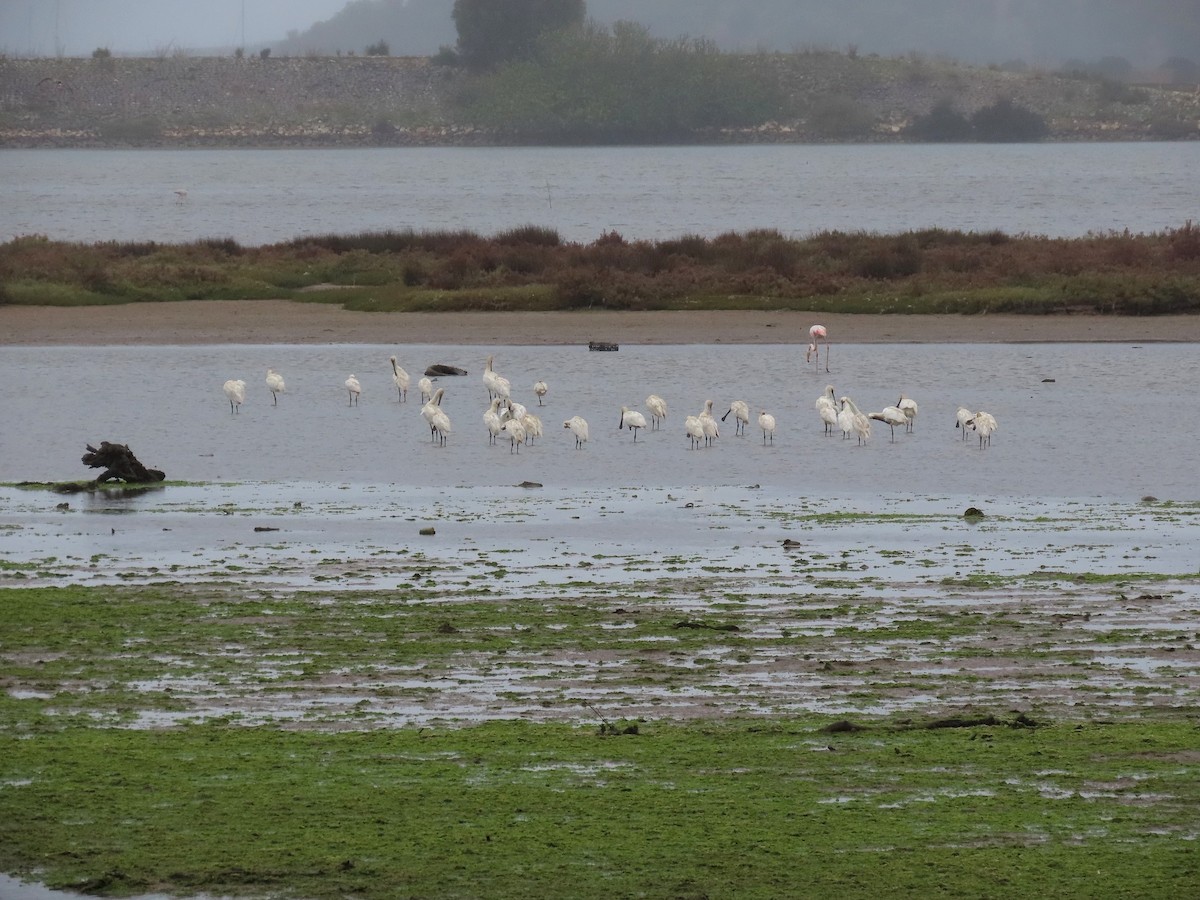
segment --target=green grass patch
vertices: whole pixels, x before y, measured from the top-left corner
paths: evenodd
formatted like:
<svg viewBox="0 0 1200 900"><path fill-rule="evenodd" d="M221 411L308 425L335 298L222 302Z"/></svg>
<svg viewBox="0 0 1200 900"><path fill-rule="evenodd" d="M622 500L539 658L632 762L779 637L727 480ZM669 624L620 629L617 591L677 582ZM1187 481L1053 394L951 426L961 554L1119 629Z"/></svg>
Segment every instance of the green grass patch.
<svg viewBox="0 0 1200 900"><path fill-rule="evenodd" d="M601 735L599 727L502 722L460 729L418 729L318 734L220 724L155 732L82 728L28 738L0 737L0 867L59 887L111 895L160 890L313 898L470 897L740 897L819 896L964 897L1094 896L1099 884L1110 897L1188 896L1200 875L1193 839L1200 825L1200 783L1195 770L1195 727L1190 723L896 729L882 722L859 732L822 734L820 719L769 722L678 725L639 723L637 735Z"/></svg>

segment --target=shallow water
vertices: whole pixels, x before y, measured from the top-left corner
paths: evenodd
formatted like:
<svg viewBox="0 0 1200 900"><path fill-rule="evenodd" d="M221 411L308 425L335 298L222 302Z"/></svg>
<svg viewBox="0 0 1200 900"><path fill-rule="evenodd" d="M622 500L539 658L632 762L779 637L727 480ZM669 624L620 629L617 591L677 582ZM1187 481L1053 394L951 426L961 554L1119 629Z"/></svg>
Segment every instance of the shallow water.
<svg viewBox="0 0 1200 900"><path fill-rule="evenodd" d="M1200 355L1191 344L833 345L829 375L805 365L802 346L626 346L611 354L574 346L380 346L0 347L0 380L11 387L0 403L0 481L85 479L97 473L79 463L86 444L106 440L129 444L141 461L177 481L318 482L375 486L359 502L386 502L388 486L500 489L529 479L552 488L659 487L753 485L781 496L895 498L950 494L983 500L993 497L1196 498L1200 448L1194 439L1195 385L1200 379ZM812 404L828 382L868 412L896 402L903 391L921 405L913 434L890 436L886 425L875 421L870 445L825 436ZM544 437L512 454L508 445L489 446L482 420L488 397L479 377L487 354L496 353L495 369L512 381L514 397L542 417ZM435 446L421 417L416 381L434 361L463 366L470 375L438 380L454 428L445 447ZM713 448L691 451L681 423L709 399L719 417L734 399L746 399L753 413L747 436L735 436L731 416ZM667 399L670 416L659 432L617 430L621 405L640 408L651 391ZM954 414L959 405L991 411L1000 424L989 448L959 437ZM413 377L408 402L399 404L387 357L394 353ZM590 421L591 441L579 452L561 423L576 414ZM234 416L220 386L237 376L247 381L247 400ZM263 380L268 365L285 375L288 390L274 407ZM765 446L755 421L761 408L779 420L774 442ZM342 382L353 372L364 385L360 405L351 408ZM539 408L531 386L541 377L550 384L544 407Z"/></svg>
<svg viewBox="0 0 1200 900"><path fill-rule="evenodd" d="M182 708L168 712L152 702L124 727L154 728L232 715L243 725L382 728L501 719L579 721L598 708L607 716L916 715L967 707L1075 714L1081 701L1109 716L1151 706L1192 708L1200 679L1194 612L1199 601L1193 389L1200 367L1195 345L834 345L830 375L807 368L798 346L630 346L609 354L578 348L383 345L0 348L0 481L84 479L94 474L78 461L86 442L119 441L178 483L131 495L0 488L0 586L179 583L269 595L304 588L331 604L346 591L405 591L417 585L448 612L482 584L494 599L575 600L614 610L606 630L621 631L638 608L737 619L737 650L718 637L697 657L679 656L660 638L636 653L466 654L435 667L375 665L369 677L309 679L288 655L238 654L239 675L163 658L163 678L125 686L153 697L168 686ZM904 390L921 404L914 432L892 440L879 422L867 447L824 434L812 404L828 382L869 410L892 404ZM517 454L486 439L481 363L493 351L516 396L544 417L547 434ZM680 423L711 397L718 415L739 397L779 418L774 444L765 446L753 423L743 438L726 422L714 448L690 451ZM441 379L454 428L446 448L430 444L414 383L433 361L465 366L469 376ZM959 645L906 637L861 639L947 610L984 619ZM621 404L639 406L652 390L671 404L665 429L638 436L616 429ZM959 403L990 410L1001 424L990 448L960 439L953 416ZM72 896L0 876L0 897L39 900ZM771 640L784 630L818 639L804 659L782 656ZM394 352L414 377L409 402L398 403L387 357ZM579 452L560 422L577 413L592 421L592 440ZM248 381L247 403L233 416L220 388L229 376ZM284 373L289 388L274 407L263 380L268 365ZM667 688L639 675L638 660L653 660L673 672ZM341 383L353 371L364 384L361 406L351 408ZM540 377L551 384L545 407L538 409L530 386ZM41 696L54 686L29 684L9 689L12 696ZM1128 584L1088 583L1085 576L1128 576ZM970 523L960 513L970 504L988 514ZM980 575L1011 580L994 586L969 580Z"/></svg>

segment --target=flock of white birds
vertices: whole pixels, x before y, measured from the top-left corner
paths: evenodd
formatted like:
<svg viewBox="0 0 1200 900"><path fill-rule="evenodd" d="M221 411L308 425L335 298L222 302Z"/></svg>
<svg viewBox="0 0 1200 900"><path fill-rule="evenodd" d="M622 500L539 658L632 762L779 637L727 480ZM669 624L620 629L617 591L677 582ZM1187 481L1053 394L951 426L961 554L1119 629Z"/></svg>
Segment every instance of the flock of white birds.
<svg viewBox="0 0 1200 900"><path fill-rule="evenodd" d="M853 435L860 446L871 438L873 420L887 424L893 442L897 426L912 434L919 409L916 401L902 394L895 405L864 414L849 396L838 397L831 384L814 404L827 436L841 431L844 440ZM543 420L512 397L511 381L494 370L494 356L487 356L482 378L490 402L481 417L490 445L508 439L511 454L543 435ZM720 436L720 424L732 416L736 435L744 435L752 417L749 403L735 399L718 421L713 411L714 401L708 399L699 414L686 416L683 427L692 449L711 446ZM453 429L450 418L442 407L445 388L435 388L427 375L416 382L422 403L421 416L430 428L431 440L444 446ZM619 430L630 429L635 444L642 429L659 430L669 414L666 401L656 394L649 394L644 403L650 419L642 411L625 406L620 407ZM991 437L998 427L994 415L960 406L955 417L965 441L969 430L977 435L980 449L990 445ZM583 417L574 415L563 422L563 428L572 432L576 449L582 449L589 439L589 425ZM407 371L391 356L392 379L400 403L406 402L411 379ZM223 384L233 415L245 401L246 381L232 378ZM825 326L815 325L810 329L811 342L805 360L815 357L818 370L820 363L818 340L826 343L826 369L828 373L828 344ZM756 421L764 444L773 443L777 419L765 410L759 410ZM275 405L286 387L283 377L273 369L267 369L266 384ZM363 388L353 373L344 382L351 406L357 405ZM540 407L550 388L545 381L539 379L532 388Z"/></svg>

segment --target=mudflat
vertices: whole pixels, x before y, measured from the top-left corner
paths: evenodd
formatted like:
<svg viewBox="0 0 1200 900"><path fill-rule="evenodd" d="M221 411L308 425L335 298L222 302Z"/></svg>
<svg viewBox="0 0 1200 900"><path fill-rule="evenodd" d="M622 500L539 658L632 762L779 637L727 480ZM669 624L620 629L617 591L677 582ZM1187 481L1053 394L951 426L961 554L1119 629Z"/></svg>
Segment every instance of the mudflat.
<svg viewBox="0 0 1200 900"><path fill-rule="evenodd" d="M797 311L618 311L391 313L349 311L332 304L279 300L223 301L208 300L86 307L0 306L0 345L133 345L386 343L393 344L536 345L606 342L621 344L783 344L807 342L810 324L825 324L833 343L1200 342L1200 315L1141 317L1081 315L866 315Z"/></svg>

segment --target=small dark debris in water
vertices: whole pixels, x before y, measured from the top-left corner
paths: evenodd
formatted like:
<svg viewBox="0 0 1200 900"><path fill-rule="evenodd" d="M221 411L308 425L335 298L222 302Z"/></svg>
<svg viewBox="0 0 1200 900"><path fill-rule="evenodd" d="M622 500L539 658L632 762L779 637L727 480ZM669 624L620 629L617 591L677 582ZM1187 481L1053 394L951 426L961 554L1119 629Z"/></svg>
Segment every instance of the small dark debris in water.
<svg viewBox="0 0 1200 900"><path fill-rule="evenodd" d="M1141 498L1141 502L1146 503L1152 503L1159 502L1157 497L1150 495L1146 495Z"/></svg>
<svg viewBox="0 0 1200 900"><path fill-rule="evenodd" d="M1044 378L1043 380L1042 378L1042 383L1055 383L1057 379L1051 378Z"/></svg>
<svg viewBox="0 0 1200 900"><path fill-rule="evenodd" d="M302 508L302 502L300 501L295 501L293 505L293 509L298 509Z"/></svg>
<svg viewBox="0 0 1200 900"><path fill-rule="evenodd" d="M688 619L679 621L674 624L674 628L706 629L715 631L730 632L735 632L740 631L739 625L731 624L716 624L693 620Z"/></svg>
<svg viewBox="0 0 1200 900"><path fill-rule="evenodd" d="M56 504L56 509L65 511L70 509L70 503L64 501Z"/></svg>
<svg viewBox="0 0 1200 900"><path fill-rule="evenodd" d="M446 376L465 376L468 374L467 370L459 367L443 364L432 364L425 370L424 374L429 377Z"/></svg>
<svg viewBox="0 0 1200 900"><path fill-rule="evenodd" d="M694 503L689 501L690 502L688 502L684 504L684 508L694 508L695 504Z"/></svg>
<svg viewBox="0 0 1200 900"><path fill-rule="evenodd" d="M86 452L81 459L82 463L91 468L98 468L106 470L94 480L96 484L112 481L135 484L142 484L164 481L165 475L161 470L149 469L140 462L127 445L101 441L99 448L86 444Z"/></svg>
<svg viewBox="0 0 1200 900"><path fill-rule="evenodd" d="M419 532L420 535L433 535L437 533L434 527L426 527L420 529Z"/></svg>
<svg viewBox="0 0 1200 900"><path fill-rule="evenodd" d="M782 546L786 549L796 549L803 546L801 542L793 539L788 538L782 542Z"/></svg>
<svg viewBox="0 0 1200 900"><path fill-rule="evenodd" d="M524 488L539 488L544 487L542 483L526 480L514 486Z"/></svg>
<svg viewBox="0 0 1200 900"><path fill-rule="evenodd" d="M858 725L844 719L830 723L819 730L824 733L855 733L865 730L864 726Z"/></svg>
<svg viewBox="0 0 1200 900"><path fill-rule="evenodd" d="M277 531L280 529L278 527L266 526L255 526L254 529L255 532L270 532Z"/></svg>
<svg viewBox="0 0 1200 900"><path fill-rule="evenodd" d="M975 518L984 518L984 513L979 509L973 506L968 508L963 512L963 517L968 519Z"/></svg>
<svg viewBox="0 0 1200 900"><path fill-rule="evenodd" d="M590 341L588 346L590 351L618 351L619 347L617 343L612 342Z"/></svg>
<svg viewBox="0 0 1200 900"><path fill-rule="evenodd" d="M444 622L438 626L437 631L442 634L454 634L458 633L458 629L448 622Z"/></svg>

